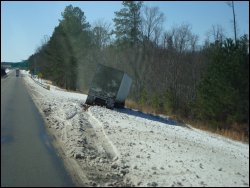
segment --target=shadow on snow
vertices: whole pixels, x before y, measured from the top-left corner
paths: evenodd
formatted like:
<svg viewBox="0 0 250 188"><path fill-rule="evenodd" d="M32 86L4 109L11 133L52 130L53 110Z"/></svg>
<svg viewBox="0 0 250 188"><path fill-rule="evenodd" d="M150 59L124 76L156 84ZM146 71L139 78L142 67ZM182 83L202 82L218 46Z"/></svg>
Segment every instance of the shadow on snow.
<svg viewBox="0 0 250 188"><path fill-rule="evenodd" d="M183 123L178 122L165 116L166 117L162 117L158 115L148 114L144 113L140 111L135 110L127 108L116 108L115 111L129 115L146 119L159 122L170 125L179 126L185 126L185 124Z"/></svg>

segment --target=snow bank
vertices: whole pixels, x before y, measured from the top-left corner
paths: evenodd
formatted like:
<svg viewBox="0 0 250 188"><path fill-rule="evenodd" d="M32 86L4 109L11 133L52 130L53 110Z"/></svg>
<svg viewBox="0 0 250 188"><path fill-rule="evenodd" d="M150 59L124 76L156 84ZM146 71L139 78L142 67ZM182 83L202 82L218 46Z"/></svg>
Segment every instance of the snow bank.
<svg viewBox="0 0 250 188"><path fill-rule="evenodd" d="M7 75L10 71L11 70L7 68L5 71Z"/></svg>
<svg viewBox="0 0 250 188"><path fill-rule="evenodd" d="M49 131L56 139L65 154L65 160L70 159L77 163L78 167L73 169L83 182L89 186L242 186L249 187L249 145L235 141L213 134L192 128L177 126L158 121L151 118L147 118L130 114L125 110L118 111L96 106L87 107L83 105L87 96L79 93L72 93L60 90L57 87L51 86L51 90L47 90L38 85L29 77L25 75L24 80L35 102L46 120Z"/></svg>

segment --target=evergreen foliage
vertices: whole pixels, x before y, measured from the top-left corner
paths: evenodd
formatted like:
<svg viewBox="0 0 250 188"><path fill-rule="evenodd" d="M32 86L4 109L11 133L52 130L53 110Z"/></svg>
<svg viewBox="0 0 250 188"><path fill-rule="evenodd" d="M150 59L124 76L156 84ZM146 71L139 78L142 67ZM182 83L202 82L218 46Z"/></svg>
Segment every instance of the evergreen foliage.
<svg viewBox="0 0 250 188"><path fill-rule="evenodd" d="M139 43L141 35L141 31L140 29L142 20L141 22L140 10L142 5L141 1L138 2L134 1L123 1L122 5L123 3L124 8L117 12L115 12L116 17L113 20L115 24L115 32L117 40L120 43L128 43L132 45L136 45Z"/></svg>
<svg viewBox="0 0 250 188"><path fill-rule="evenodd" d="M197 105L197 117L198 117L204 120L214 120L218 122L222 122L230 124L237 122L240 123L249 121L249 114L248 116L249 108L249 63L248 40L246 36L244 36L235 44L232 39L227 39L221 43L211 44L210 48L211 52L209 56L211 62L209 64L208 69L204 78L200 85L198 90Z"/></svg>

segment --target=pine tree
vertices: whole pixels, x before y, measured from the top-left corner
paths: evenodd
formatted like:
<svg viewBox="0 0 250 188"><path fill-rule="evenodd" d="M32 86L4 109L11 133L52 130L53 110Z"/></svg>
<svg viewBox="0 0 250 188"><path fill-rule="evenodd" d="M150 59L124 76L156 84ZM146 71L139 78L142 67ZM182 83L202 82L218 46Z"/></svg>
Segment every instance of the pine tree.
<svg viewBox="0 0 250 188"><path fill-rule="evenodd" d="M140 27L141 23L140 8L141 10L142 3L140 0L139 2L133 1L123 1L123 4L124 8L117 12L115 12L116 17L112 20L115 22L115 31L116 37L118 42L124 43L128 42L130 44L135 45L139 43L141 35Z"/></svg>
<svg viewBox="0 0 250 188"><path fill-rule="evenodd" d="M249 117L248 113L249 111L249 97L248 99L249 91L249 65L248 61L249 57L248 46L248 40L245 36L235 44L232 39L228 39L221 43L219 42L211 46L210 56L211 60L206 75L201 83L198 91L197 106L197 114L201 119L206 120L214 120L221 123L229 125L236 122L239 123L247 123Z"/></svg>
<svg viewBox="0 0 250 188"><path fill-rule="evenodd" d="M83 51L89 42L89 30L90 26L86 19L83 12L79 7L67 6L62 14L62 19L59 24L55 29L51 37L45 50L45 56L47 65L47 70L49 77L58 85L67 89L71 89L75 90L76 88L78 70L79 62L78 64L79 57L78 59L79 54Z"/></svg>

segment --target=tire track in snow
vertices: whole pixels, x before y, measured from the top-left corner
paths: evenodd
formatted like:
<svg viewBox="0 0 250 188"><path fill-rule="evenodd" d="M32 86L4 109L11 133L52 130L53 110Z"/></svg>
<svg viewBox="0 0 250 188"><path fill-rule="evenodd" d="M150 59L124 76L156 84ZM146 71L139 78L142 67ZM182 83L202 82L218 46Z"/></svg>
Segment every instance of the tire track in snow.
<svg viewBox="0 0 250 188"><path fill-rule="evenodd" d="M89 116L90 117L89 120L93 127L96 129L96 134L101 138L106 138L104 139L103 140L103 144L105 148L105 150L113 155L112 158L114 160L118 160L120 157L119 151L117 149L114 145L113 143L107 135L104 129L104 127L102 123L97 119L91 111L91 108L90 108L87 113ZM100 130L100 132L98 131L97 130ZM102 134L104 135L101 135Z"/></svg>

